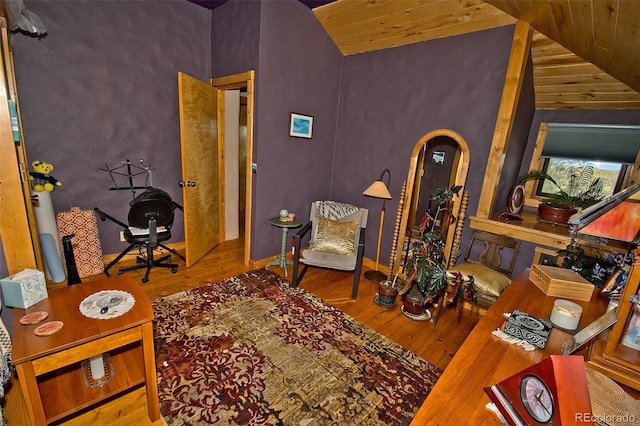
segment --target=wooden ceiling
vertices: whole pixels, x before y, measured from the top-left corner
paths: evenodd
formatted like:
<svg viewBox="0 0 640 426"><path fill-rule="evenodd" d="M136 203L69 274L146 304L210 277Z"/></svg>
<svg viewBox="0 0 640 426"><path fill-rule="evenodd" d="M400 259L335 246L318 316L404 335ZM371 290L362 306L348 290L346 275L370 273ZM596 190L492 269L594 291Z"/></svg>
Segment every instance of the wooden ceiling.
<svg viewBox="0 0 640 426"><path fill-rule="evenodd" d="M389 48L439 38L463 34L515 23L517 19L528 22L535 30L531 50L534 67L534 85L536 97L536 108L612 109L623 108L640 108L640 1L623 0L357 0L338 0L312 10L342 53L346 55Z"/></svg>

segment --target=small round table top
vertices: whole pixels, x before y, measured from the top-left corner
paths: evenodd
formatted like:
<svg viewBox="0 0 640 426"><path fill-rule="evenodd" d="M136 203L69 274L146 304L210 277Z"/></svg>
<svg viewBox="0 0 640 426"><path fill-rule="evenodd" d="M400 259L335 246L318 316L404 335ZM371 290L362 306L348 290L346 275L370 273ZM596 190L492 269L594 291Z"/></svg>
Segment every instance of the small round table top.
<svg viewBox="0 0 640 426"><path fill-rule="evenodd" d="M302 225L302 223L299 219L294 217L292 221L282 221L281 222L280 217L274 217L270 219L269 218L269 223L277 227L284 228L294 228L298 227Z"/></svg>

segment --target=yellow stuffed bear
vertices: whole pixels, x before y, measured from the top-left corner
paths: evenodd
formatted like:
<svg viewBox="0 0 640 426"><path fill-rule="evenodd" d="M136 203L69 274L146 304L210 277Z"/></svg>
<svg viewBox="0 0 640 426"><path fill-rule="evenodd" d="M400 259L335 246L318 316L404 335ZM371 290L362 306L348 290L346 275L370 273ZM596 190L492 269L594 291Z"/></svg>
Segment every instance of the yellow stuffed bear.
<svg viewBox="0 0 640 426"><path fill-rule="evenodd" d="M53 177L49 175L53 169L53 165L51 164L37 160L32 162L32 166L35 172L31 172L29 177L33 189L38 192L46 191L49 192L53 191L57 187L62 186L62 183Z"/></svg>

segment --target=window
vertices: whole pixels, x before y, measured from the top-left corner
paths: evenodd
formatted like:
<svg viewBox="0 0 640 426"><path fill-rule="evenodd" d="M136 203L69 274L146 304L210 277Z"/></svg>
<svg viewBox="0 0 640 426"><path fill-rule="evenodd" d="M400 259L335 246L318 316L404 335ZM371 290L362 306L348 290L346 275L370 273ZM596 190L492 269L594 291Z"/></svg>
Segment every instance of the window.
<svg viewBox="0 0 640 426"><path fill-rule="evenodd" d="M542 123L539 132L529 170L542 170L554 177L559 183L568 180L568 168L593 167L594 171L593 176L600 178L603 183L603 196L606 197L624 188L638 159L638 153L640 149L640 126L592 125L561 123ZM526 186L525 192L526 196L525 204L529 206L537 206L540 200L536 197L555 192L554 185L547 181L539 182L529 181Z"/></svg>
<svg viewBox="0 0 640 426"><path fill-rule="evenodd" d="M554 157L543 157L543 165L542 170L551 176L564 188L569 187L569 185L562 184L570 177L570 170L580 170L591 167L593 170L593 179L599 178L603 189L601 196L608 197L621 189L625 176L630 165L621 163L573 159ZM543 180L536 190L536 195L547 195L557 191L551 182Z"/></svg>

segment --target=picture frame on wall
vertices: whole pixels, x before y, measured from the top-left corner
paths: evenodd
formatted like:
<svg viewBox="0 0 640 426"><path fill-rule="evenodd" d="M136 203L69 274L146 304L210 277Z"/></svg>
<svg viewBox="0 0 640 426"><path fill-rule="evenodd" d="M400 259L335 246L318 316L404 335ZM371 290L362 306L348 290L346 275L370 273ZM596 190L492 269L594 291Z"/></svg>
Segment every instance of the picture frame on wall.
<svg viewBox="0 0 640 426"><path fill-rule="evenodd" d="M313 121L313 116L305 115L297 113L290 113L290 118L289 135L293 137L305 138L312 139Z"/></svg>

